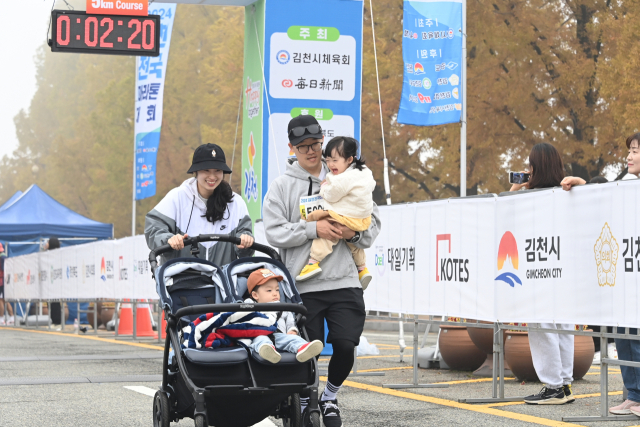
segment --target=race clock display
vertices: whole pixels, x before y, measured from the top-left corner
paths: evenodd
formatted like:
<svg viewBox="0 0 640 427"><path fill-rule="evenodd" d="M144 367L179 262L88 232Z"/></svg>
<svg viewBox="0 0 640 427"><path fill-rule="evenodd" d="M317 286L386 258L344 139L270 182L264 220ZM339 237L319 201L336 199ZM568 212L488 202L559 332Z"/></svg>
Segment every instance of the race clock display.
<svg viewBox="0 0 640 427"><path fill-rule="evenodd" d="M149 56L154 57L159 55L160 47L160 15L138 16L108 15L91 15L81 11L65 10L53 10L52 15L52 37L49 42L52 52L61 52Z"/></svg>

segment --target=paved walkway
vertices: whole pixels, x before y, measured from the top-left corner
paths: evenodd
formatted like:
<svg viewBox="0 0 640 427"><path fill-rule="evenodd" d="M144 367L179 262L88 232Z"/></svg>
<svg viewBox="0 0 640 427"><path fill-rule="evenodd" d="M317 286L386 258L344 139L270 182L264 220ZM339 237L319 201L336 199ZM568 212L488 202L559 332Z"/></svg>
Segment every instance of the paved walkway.
<svg viewBox="0 0 640 427"><path fill-rule="evenodd" d="M114 339L113 334L101 333L98 337L0 327L0 426L152 426L152 395L159 386L161 369L161 347L154 341ZM385 376L351 377L340 392L339 399L345 426L456 426L574 426L579 425L611 427L640 425L640 421L572 424L560 421L564 415L599 415L599 368L594 366L587 376L573 385L578 400L572 405L538 407L517 403L478 405L458 403L459 398L489 397L491 393L491 379L475 378L468 373L443 370L420 370L420 383L447 382L451 387L444 389L411 389L400 391L383 388L382 384L412 382L411 347L405 350L404 363L399 363L397 342L393 333L364 333L381 351L380 356L365 356L358 359L360 371L384 372ZM506 395L521 396L538 392L540 383L522 383L512 379L506 382ZM621 377L618 369L610 369L611 401L616 402L621 399ZM260 427L282 426L281 421L268 419L260 423ZM171 426L193 426L193 420L183 420Z"/></svg>

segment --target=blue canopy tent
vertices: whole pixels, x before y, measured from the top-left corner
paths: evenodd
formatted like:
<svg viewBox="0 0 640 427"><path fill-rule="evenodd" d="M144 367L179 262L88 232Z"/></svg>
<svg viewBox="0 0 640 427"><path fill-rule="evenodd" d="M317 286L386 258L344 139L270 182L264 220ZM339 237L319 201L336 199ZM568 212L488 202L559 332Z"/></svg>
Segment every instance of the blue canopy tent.
<svg viewBox="0 0 640 427"><path fill-rule="evenodd" d="M59 203L36 185L34 184L22 194L17 193L8 201L0 207L0 241L6 245L8 256L22 255L39 251L41 241L53 236L60 238L62 246L84 243L92 240L113 238L113 225L94 221L79 214Z"/></svg>
<svg viewBox="0 0 640 427"><path fill-rule="evenodd" d="M4 210L5 208L9 206L18 198L23 194L21 191L18 191L2 205L0 207L0 211Z"/></svg>
<svg viewBox="0 0 640 427"><path fill-rule="evenodd" d="M34 184L23 193L17 192L6 202L0 208L0 241L5 244L8 256L14 256L37 252L40 248L40 242L54 236L59 238L62 246L74 245L113 237L113 225L94 221L75 212L58 202ZM66 323L72 323L77 316L75 304L69 304L69 317ZM84 312L79 320L83 323L88 323ZM80 308L87 309L88 303L83 303ZM16 313L20 314L21 306Z"/></svg>

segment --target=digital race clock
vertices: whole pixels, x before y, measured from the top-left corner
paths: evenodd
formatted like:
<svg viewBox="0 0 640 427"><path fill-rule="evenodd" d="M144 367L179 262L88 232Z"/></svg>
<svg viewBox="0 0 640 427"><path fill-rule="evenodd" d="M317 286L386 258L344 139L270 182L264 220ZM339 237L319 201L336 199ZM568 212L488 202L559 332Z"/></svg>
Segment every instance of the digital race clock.
<svg viewBox="0 0 640 427"><path fill-rule="evenodd" d="M52 51L58 52L129 55L158 57L160 49L160 15L138 16L108 15L91 15L81 11L65 10L52 10L52 38L48 41Z"/></svg>

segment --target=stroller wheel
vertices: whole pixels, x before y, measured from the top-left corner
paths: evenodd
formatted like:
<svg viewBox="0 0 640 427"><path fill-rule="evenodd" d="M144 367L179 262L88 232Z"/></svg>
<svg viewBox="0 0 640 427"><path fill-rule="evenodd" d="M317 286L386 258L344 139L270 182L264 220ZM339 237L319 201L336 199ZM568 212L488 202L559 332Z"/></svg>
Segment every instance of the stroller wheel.
<svg viewBox="0 0 640 427"><path fill-rule="evenodd" d="M294 394L289 396L287 400L288 412L287 417L283 419L283 427L302 427L302 418L300 400L299 394Z"/></svg>
<svg viewBox="0 0 640 427"><path fill-rule="evenodd" d="M161 391L157 391L154 397L153 410L153 414L154 418L153 423L154 427L170 427L170 414L169 401L166 393Z"/></svg>
<svg viewBox="0 0 640 427"><path fill-rule="evenodd" d="M311 423L313 427L321 427L320 414L316 412L314 412L310 414L310 417Z"/></svg>
<svg viewBox="0 0 640 427"><path fill-rule="evenodd" d="M195 427L207 427L208 424L207 423L206 418L202 415L196 415L195 420Z"/></svg>

